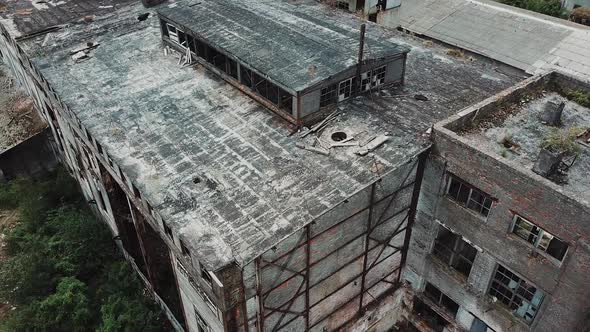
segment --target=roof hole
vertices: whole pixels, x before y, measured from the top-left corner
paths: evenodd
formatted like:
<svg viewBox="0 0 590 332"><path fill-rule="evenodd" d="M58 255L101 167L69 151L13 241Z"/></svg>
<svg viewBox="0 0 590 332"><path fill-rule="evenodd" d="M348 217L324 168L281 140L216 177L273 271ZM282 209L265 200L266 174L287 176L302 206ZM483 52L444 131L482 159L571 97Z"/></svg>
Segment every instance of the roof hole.
<svg viewBox="0 0 590 332"><path fill-rule="evenodd" d="M347 134L344 132L335 132L331 135L331 139L336 142L339 142L344 140L347 138Z"/></svg>
<svg viewBox="0 0 590 332"><path fill-rule="evenodd" d="M198 177L194 177L193 179L193 183L197 184L201 183L202 180Z"/></svg>
<svg viewBox="0 0 590 332"><path fill-rule="evenodd" d="M150 13L146 13L139 15L137 18L138 21L145 21L150 15Z"/></svg>

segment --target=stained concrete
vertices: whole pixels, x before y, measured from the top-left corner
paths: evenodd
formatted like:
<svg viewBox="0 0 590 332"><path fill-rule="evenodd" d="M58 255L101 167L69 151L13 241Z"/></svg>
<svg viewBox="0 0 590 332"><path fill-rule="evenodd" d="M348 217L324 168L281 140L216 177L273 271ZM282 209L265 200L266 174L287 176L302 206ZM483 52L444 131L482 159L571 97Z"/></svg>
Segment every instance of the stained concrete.
<svg viewBox="0 0 590 332"><path fill-rule="evenodd" d="M88 24L24 43L36 66L83 125L140 191L153 208L206 266L213 270L235 260L240 264L245 264L305 224L325 213L347 198L393 170L429 145L426 131L433 122L509 86L522 77L479 58L459 59L446 56L445 49L396 32L389 32L388 41L412 47L408 63L405 87L356 98L341 107L341 115L324 132L341 128L365 138L388 132L392 138L368 157L357 156L353 148L336 149L328 157L294 147L300 140L286 123L201 67L181 69L175 56L164 56L160 43L159 23L154 14L140 23L135 17L149 11L136 4L120 11L116 18L107 17ZM359 20L347 14L332 11L309 0L306 13L321 18L329 14L346 26L360 24ZM89 41L101 44L90 52L89 58L75 63L68 53ZM413 94L427 95L428 101L414 100Z"/></svg>

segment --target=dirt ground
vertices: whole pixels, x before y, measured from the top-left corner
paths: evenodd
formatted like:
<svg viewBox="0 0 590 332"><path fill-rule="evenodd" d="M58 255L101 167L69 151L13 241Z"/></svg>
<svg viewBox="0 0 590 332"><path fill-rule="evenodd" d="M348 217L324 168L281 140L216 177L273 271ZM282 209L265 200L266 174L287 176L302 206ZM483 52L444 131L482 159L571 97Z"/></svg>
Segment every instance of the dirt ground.
<svg viewBox="0 0 590 332"><path fill-rule="evenodd" d="M6 247L5 238L8 231L14 227L18 221L18 214L16 210L0 210L0 261L4 260L7 257L5 247ZM0 302L0 321L2 321L8 312L14 308L9 304L11 303Z"/></svg>
<svg viewBox="0 0 590 332"><path fill-rule="evenodd" d="M10 76L7 68L0 62L0 153L38 132L45 127L45 125L34 109L33 102L25 93L18 88L16 83Z"/></svg>

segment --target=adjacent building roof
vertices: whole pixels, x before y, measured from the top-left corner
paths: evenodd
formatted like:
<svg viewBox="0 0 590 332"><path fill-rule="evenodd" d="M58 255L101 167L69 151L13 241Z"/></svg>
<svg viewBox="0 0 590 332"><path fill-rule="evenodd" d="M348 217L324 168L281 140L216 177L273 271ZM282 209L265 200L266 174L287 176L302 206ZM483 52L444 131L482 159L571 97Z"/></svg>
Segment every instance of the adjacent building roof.
<svg viewBox="0 0 590 332"><path fill-rule="evenodd" d="M387 31L372 24L368 28L369 36L381 36L379 42L368 42L370 49L410 47L405 87L354 98L339 105L341 114L324 130L321 140L337 129L364 138L389 132L392 139L368 156L357 156L354 148L337 148L328 156L296 148L302 140L285 121L202 67L182 67L175 56L163 53L158 20L154 14L144 21L138 21L136 16L149 11L137 4L121 9L116 17L105 18L22 43L29 54L39 54L32 60L61 97L150 203L208 269L214 270L234 261L244 265L287 236L414 157L430 144L426 132L432 124L467 106L494 94L521 79L523 73L509 73L507 68L489 62L482 58L466 59L446 56L446 49L396 31ZM353 15L334 10L310 0L295 3L266 0L244 0L233 9L242 8L246 17L255 11L267 12L261 20L277 20L289 26L288 31L295 34L298 26L312 38L314 30L323 38L353 35L362 21ZM88 42L100 43L85 60L75 61L69 52ZM426 95L427 101L414 100L414 94ZM271 64L276 61L271 55L278 51L264 56ZM322 27L330 27L339 33L322 31ZM203 8L218 8L216 4L207 4ZM257 52L256 45L251 44L251 52ZM252 37L251 42L267 37Z"/></svg>
<svg viewBox="0 0 590 332"><path fill-rule="evenodd" d="M517 86L509 93L503 93L492 98L488 101L474 106L449 119L442 121L441 125L458 133L471 145L487 153L495 156L512 167L521 170L537 180L546 182L548 186L564 194L573 200L590 208L590 126L590 109L576 102L576 97L583 101L583 93L590 94L590 80L578 80L557 72L533 77ZM581 136L572 142L579 147L579 153L574 160L572 155L565 158L565 164L571 164L564 176L558 174L549 181L532 172L533 166L537 162L544 140L557 133ZM548 102L565 103L558 127L546 122L547 115L546 106Z"/></svg>
<svg viewBox="0 0 590 332"><path fill-rule="evenodd" d="M0 0L0 21L11 33L13 37L24 37L45 31L55 30L63 27L64 25L72 23L74 24L92 20L97 16L107 15L115 12L121 7L136 0L90 0L30 1L22 1Z"/></svg>
<svg viewBox="0 0 590 332"><path fill-rule="evenodd" d="M319 11L313 15L285 1L261 2L256 3L230 0L190 1L158 10L161 15L189 29L212 45L239 59L289 90L294 94L355 66L358 62L358 54L360 39L360 28L362 21L344 25L328 18L333 12ZM367 48L365 60L373 60L396 56L409 51L406 47L401 46L389 40L382 29L369 28L365 37Z"/></svg>
<svg viewBox="0 0 590 332"><path fill-rule="evenodd" d="M400 13L402 27L411 31L494 59L531 73L547 70L557 67L561 70L577 74L590 75L590 27L502 4L489 0L414 0L403 2Z"/></svg>

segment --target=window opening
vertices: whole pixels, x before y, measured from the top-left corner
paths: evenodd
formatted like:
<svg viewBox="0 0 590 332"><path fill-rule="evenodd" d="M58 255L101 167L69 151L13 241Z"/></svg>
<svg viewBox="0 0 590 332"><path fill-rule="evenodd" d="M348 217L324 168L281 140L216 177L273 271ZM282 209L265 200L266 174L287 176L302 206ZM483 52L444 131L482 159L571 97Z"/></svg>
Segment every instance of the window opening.
<svg viewBox="0 0 590 332"><path fill-rule="evenodd" d="M453 233L443 227L440 227L438 236L433 249L433 254L446 264L466 276L469 276L477 251L473 246L463 240L461 236Z"/></svg>
<svg viewBox="0 0 590 332"><path fill-rule="evenodd" d="M385 83L386 66L382 66L382 67L377 68L372 71L372 86L375 87L379 86Z"/></svg>
<svg viewBox="0 0 590 332"><path fill-rule="evenodd" d="M338 84L334 84L324 88L321 90L320 101L320 107L324 107L333 104L337 102L337 90Z"/></svg>
<svg viewBox="0 0 590 332"><path fill-rule="evenodd" d="M439 332L443 332L446 326L450 325L450 322L440 315L421 300L417 298L414 303L414 308L413 306L414 311L418 316L426 321L429 327L431 327L434 331Z"/></svg>
<svg viewBox="0 0 590 332"><path fill-rule="evenodd" d="M190 256L190 251L186 246L183 241L178 241L180 242L181 250L182 254L185 256Z"/></svg>
<svg viewBox="0 0 590 332"><path fill-rule="evenodd" d="M562 261L568 249L568 245L558 238L529 221L518 215L515 215L511 231L519 237L533 245L538 250L546 253L560 261Z"/></svg>
<svg viewBox="0 0 590 332"><path fill-rule="evenodd" d="M345 100L351 97L352 96L353 88L355 80L354 78L350 78L339 83L338 94L338 102Z"/></svg>
<svg viewBox="0 0 590 332"><path fill-rule="evenodd" d="M521 278L508 269L501 265L498 266L488 293L495 297L504 305L511 310L513 315L522 318L529 324L533 321L544 297L543 292L530 283Z"/></svg>
<svg viewBox="0 0 590 332"><path fill-rule="evenodd" d="M459 308L459 305L433 285L431 283L427 283L425 289L424 294L434 302L442 307L446 309L454 316L456 315Z"/></svg>
<svg viewBox="0 0 590 332"><path fill-rule="evenodd" d="M200 264L201 274L202 279L206 281L211 287L212 284L212 278L208 271L204 268L202 264Z"/></svg>
<svg viewBox="0 0 590 332"><path fill-rule="evenodd" d="M162 221L163 227L166 235L171 239L173 239L173 234L172 230L166 223Z"/></svg>
<svg viewBox="0 0 590 332"><path fill-rule="evenodd" d="M371 85L372 79L371 71L360 74L362 75L361 76L361 91L363 92L368 91L371 89Z"/></svg>
<svg viewBox="0 0 590 332"><path fill-rule="evenodd" d="M208 325L205 321L200 315L196 307L196 306L193 305L193 307L197 323L198 331L199 332L209 332L210 330L209 326Z"/></svg>
<svg viewBox="0 0 590 332"><path fill-rule="evenodd" d="M492 198L488 195L450 174L449 178L449 182L447 191L447 195L454 200L467 208L477 212L486 217L487 217L492 205Z"/></svg>

